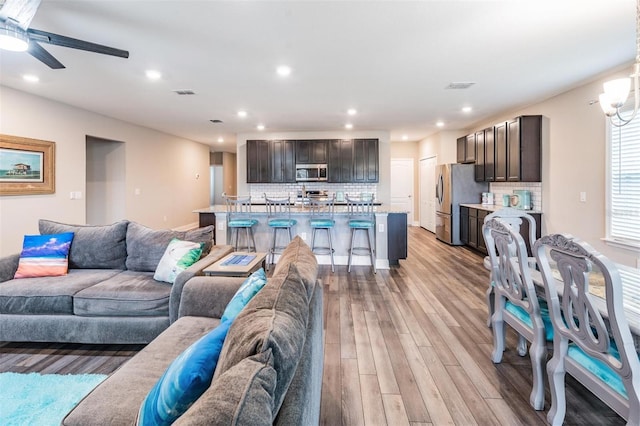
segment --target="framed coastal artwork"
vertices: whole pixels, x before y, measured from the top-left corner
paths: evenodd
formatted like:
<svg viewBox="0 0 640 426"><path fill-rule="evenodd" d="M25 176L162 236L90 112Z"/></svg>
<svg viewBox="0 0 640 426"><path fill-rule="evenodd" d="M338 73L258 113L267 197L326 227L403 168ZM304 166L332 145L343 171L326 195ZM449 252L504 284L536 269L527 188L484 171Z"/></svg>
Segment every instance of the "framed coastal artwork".
<svg viewBox="0 0 640 426"><path fill-rule="evenodd" d="M25 138L0 134L0 195L21 195L50 194L55 192L55 142Z"/></svg>

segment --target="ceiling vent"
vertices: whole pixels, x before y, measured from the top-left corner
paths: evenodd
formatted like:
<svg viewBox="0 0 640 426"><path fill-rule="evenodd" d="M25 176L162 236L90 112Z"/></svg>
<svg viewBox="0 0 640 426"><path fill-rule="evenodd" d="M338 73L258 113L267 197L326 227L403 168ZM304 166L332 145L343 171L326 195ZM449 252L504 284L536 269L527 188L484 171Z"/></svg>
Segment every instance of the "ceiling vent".
<svg viewBox="0 0 640 426"><path fill-rule="evenodd" d="M472 82L450 82L449 85L445 87L445 89L460 90L467 89L476 83Z"/></svg>
<svg viewBox="0 0 640 426"><path fill-rule="evenodd" d="M195 95L195 93L193 90L187 89L184 89L180 90L174 90L173 92L179 95Z"/></svg>
<svg viewBox="0 0 640 426"><path fill-rule="evenodd" d="M212 119L209 121L215 124L219 124L223 123L223 121L218 119Z"/></svg>

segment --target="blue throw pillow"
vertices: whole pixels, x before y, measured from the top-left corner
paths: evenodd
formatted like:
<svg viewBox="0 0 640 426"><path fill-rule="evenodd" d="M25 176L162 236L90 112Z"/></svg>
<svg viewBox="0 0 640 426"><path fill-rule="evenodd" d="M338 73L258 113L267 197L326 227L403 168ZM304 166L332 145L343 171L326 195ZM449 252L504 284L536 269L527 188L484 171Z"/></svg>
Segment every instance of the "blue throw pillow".
<svg viewBox="0 0 640 426"><path fill-rule="evenodd" d="M74 235L73 231L66 233L43 235L24 235L23 248L20 256L18 268L13 278L21 278L55 276L66 275L68 271L68 256Z"/></svg>
<svg viewBox="0 0 640 426"><path fill-rule="evenodd" d="M141 405L138 415L137 425L170 425L182 415L205 391L210 386L225 338L232 321L223 321L220 325L194 343L175 359L149 393Z"/></svg>
<svg viewBox="0 0 640 426"><path fill-rule="evenodd" d="M267 282L267 278L264 269L261 268L249 276L241 286L227 306L222 316L222 321L229 320L233 321L240 312Z"/></svg>

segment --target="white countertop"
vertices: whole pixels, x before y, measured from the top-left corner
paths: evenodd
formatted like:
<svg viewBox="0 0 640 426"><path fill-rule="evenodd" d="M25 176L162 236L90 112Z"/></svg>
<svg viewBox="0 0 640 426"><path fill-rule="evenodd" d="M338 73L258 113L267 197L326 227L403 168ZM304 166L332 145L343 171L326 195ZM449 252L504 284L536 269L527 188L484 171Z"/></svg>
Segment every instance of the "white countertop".
<svg viewBox="0 0 640 426"><path fill-rule="evenodd" d="M389 205L380 205L378 206L374 206L374 213L380 214L399 213L407 214L408 212L393 207ZM227 209L226 205L215 205L204 208L195 210L192 213L227 213ZM295 205L291 207L291 215L310 214L310 209L306 206ZM252 209L251 213L260 214L266 214L266 205L252 205ZM347 209L346 205L335 205L335 214L347 214Z"/></svg>
<svg viewBox="0 0 640 426"><path fill-rule="evenodd" d="M479 204L461 203L460 206L472 208L494 212L502 209L506 209L511 207L505 207L501 205L491 204ZM536 210L522 210L523 212L531 214L531 213L536 214L542 214L542 211Z"/></svg>

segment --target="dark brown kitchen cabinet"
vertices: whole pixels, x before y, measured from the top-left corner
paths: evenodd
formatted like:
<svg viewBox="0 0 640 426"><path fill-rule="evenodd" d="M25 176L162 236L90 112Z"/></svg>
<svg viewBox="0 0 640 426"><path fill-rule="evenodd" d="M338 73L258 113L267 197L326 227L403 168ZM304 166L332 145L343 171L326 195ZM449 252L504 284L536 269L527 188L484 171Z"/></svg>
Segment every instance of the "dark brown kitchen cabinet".
<svg viewBox="0 0 640 426"><path fill-rule="evenodd" d="M408 250L407 249L408 240L407 239L407 213L389 213L387 218L388 250L388 254L389 264L394 265L399 265L399 259L406 259Z"/></svg>
<svg viewBox="0 0 640 426"><path fill-rule="evenodd" d="M266 183L270 182L269 163L269 141L263 140L248 140L246 147L247 159L246 163L247 169L246 175L247 183Z"/></svg>
<svg viewBox="0 0 640 426"><path fill-rule="evenodd" d="M296 163L301 164L327 164L327 150L328 140L298 140L296 143Z"/></svg>
<svg viewBox="0 0 640 426"><path fill-rule="evenodd" d="M456 162L459 163L465 163L466 153L466 136L465 136L458 138L456 142Z"/></svg>
<svg viewBox="0 0 640 426"><path fill-rule="evenodd" d="M484 130L484 181L491 182L495 180L495 130L493 126Z"/></svg>
<svg viewBox="0 0 640 426"><path fill-rule="evenodd" d="M495 126L495 182L506 182L507 178L507 122L501 123Z"/></svg>
<svg viewBox="0 0 640 426"><path fill-rule="evenodd" d="M460 210L460 240L463 245L468 245L469 241L469 208L461 205Z"/></svg>
<svg viewBox="0 0 640 426"><path fill-rule="evenodd" d="M476 157L475 134L471 134L457 139L457 143L456 150L457 148L456 157L458 163L475 163Z"/></svg>
<svg viewBox="0 0 640 426"><path fill-rule="evenodd" d="M488 254L483 234L483 229L484 221L486 217L490 212L486 210L480 210L480 208L477 212L477 249L485 254Z"/></svg>
<svg viewBox="0 0 640 426"><path fill-rule="evenodd" d="M295 141L289 140L271 140L269 143L269 152L270 182L276 183L296 182L295 169L295 158L296 153L295 146Z"/></svg>
<svg viewBox="0 0 640 426"><path fill-rule="evenodd" d="M373 183L378 182L379 178L378 143L378 139L355 139L353 142L353 182L364 183Z"/></svg>
<svg viewBox="0 0 640 426"><path fill-rule="evenodd" d="M507 122L507 181L520 182L537 182L541 181L541 146L542 116L538 115L534 116L521 116L511 121Z"/></svg>
<svg viewBox="0 0 640 426"><path fill-rule="evenodd" d="M475 181L481 182L485 181L485 135L484 131L480 131L475 133L475 164L474 171Z"/></svg>
<svg viewBox="0 0 640 426"><path fill-rule="evenodd" d="M477 223L478 209L470 208L468 210L468 238L467 245L473 248L478 249L478 230Z"/></svg>
<svg viewBox="0 0 640 426"><path fill-rule="evenodd" d="M336 183L352 182L353 178L353 140L329 140L328 177L328 181Z"/></svg>

